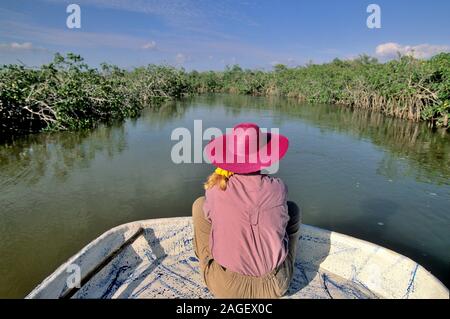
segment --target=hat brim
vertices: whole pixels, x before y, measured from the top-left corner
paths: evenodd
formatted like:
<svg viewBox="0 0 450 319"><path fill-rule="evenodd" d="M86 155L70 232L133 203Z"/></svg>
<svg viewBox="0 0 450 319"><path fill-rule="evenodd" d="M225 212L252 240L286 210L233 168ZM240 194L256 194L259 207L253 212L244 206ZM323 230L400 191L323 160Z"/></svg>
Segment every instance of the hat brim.
<svg viewBox="0 0 450 319"><path fill-rule="evenodd" d="M211 164L217 167L234 173L243 174L252 173L271 166L282 159L285 155L289 147L289 142L288 138L280 134L267 133L268 141L265 145L260 147L256 154L256 160L249 161L249 156L241 156L233 155L233 159L231 161L227 158L223 158L219 161L216 159L215 150L221 147L226 149L226 141L231 135L225 134L214 139L207 144L205 148L205 153ZM275 141L278 141L278 151L272 151L276 146ZM224 153L228 151L223 150Z"/></svg>

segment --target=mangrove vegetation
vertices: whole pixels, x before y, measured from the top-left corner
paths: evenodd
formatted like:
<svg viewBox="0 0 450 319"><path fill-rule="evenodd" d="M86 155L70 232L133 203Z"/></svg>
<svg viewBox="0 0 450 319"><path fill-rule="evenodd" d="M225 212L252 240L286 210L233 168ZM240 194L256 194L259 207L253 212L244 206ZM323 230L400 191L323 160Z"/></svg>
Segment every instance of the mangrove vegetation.
<svg viewBox="0 0 450 319"><path fill-rule="evenodd" d="M79 55L69 54L65 57L57 53L53 62L36 69L27 68L22 65L5 65L0 70L0 128L2 134L18 134L50 130L73 130L93 127L99 123L122 119L137 116L142 108L163 99L180 97L191 92L186 73L173 67L150 65L146 67L137 68L130 72L109 64L102 64L100 69L92 68L87 65Z"/></svg>
<svg viewBox="0 0 450 319"><path fill-rule="evenodd" d="M431 127L448 127L450 111L450 53L442 53L428 60L421 60L405 55L384 64L365 55L353 60L336 60L323 64L310 64L291 68L278 64L271 71L255 70L245 70L237 65L228 67L223 71L189 72L169 66L150 65L129 70L125 70L113 65L103 64L98 68L89 67L79 55L71 54L64 56L57 54L52 62L37 68L30 68L23 65L5 65L0 68L0 132L3 136L45 131L74 130L94 127L98 124L138 116L144 107L159 105L161 101L189 95L207 93L223 93L287 97L300 101L316 103L340 104L354 108L363 109L413 121L427 121Z"/></svg>
<svg viewBox="0 0 450 319"><path fill-rule="evenodd" d="M192 72L190 76L196 92L217 92L259 95L274 95L291 97L306 102L315 103L340 104L380 112L390 116L416 121L424 120L429 121L432 126L448 127L450 108L450 53L442 53L428 60L421 60L408 56L402 56L395 60L385 63L380 63L375 59L364 55L354 60L342 60L336 59L330 63L322 64L310 64L301 67L289 68L284 65L276 65L272 72L248 70L243 70L238 66L229 67L223 72Z"/></svg>

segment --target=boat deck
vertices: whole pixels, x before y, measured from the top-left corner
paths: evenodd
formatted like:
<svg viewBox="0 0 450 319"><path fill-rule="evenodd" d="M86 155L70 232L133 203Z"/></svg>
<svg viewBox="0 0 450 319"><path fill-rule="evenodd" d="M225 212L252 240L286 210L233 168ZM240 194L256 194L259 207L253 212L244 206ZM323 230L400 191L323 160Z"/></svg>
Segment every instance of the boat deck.
<svg viewBox="0 0 450 319"><path fill-rule="evenodd" d="M59 268L30 293L29 298L209 298L213 297L205 286L199 272L198 261L194 254L192 244L192 227L190 218L173 218L142 221L119 226L107 232L92 242ZM299 247L295 264L294 279L285 298L448 298L448 291L441 283L422 267L408 258L376 245L347 236L306 225L302 225ZM81 270L81 287L68 287L67 283L73 275L74 264Z"/></svg>

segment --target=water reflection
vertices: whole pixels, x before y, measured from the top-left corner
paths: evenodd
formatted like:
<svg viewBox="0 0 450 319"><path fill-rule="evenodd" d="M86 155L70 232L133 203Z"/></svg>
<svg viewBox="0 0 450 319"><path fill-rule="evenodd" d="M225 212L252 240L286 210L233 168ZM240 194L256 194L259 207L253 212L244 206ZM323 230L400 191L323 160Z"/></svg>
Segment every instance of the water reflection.
<svg viewBox="0 0 450 319"><path fill-rule="evenodd" d="M147 124L156 129L160 129L169 123L171 123L180 119L183 118L186 112L193 105L189 104L193 101L192 100L187 100L176 101L168 101L156 107L150 108L143 110L140 118L129 121L134 124L144 121Z"/></svg>
<svg viewBox="0 0 450 319"><path fill-rule="evenodd" d="M126 136L124 127L117 125L111 126L101 126L92 131L83 131L71 133L65 132L51 134L47 133L33 135L12 140L0 146L0 186L6 187L11 184L25 182L29 184L35 184L45 175L50 175L62 182L74 168L80 169L89 167L90 162L100 153L110 158L122 152L126 149Z"/></svg>

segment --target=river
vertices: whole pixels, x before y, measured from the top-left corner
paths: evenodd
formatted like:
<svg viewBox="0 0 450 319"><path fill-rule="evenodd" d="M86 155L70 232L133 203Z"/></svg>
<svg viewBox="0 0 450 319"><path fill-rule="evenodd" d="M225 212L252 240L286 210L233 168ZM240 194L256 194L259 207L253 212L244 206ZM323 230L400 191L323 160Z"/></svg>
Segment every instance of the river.
<svg viewBox="0 0 450 319"><path fill-rule="evenodd" d="M179 127L193 128L194 120L203 119L203 128L216 127L223 131L239 122L252 121L265 128L275 127L290 138L290 150L281 164L278 174L288 186L290 200L296 201L303 210L305 223L340 232L376 243L408 256L421 264L449 286L450 276L450 134L440 131L432 132L426 125L388 118L378 114L330 105L310 105L287 99L224 95L207 95L165 103L160 108L144 110L139 118L112 125L103 125L91 131L36 134L0 144L0 297L23 297L70 256L106 230L119 224L142 219L190 215L191 203L202 194L202 183L213 168L207 164L173 164L170 155L174 142L170 138L172 130Z"/></svg>

